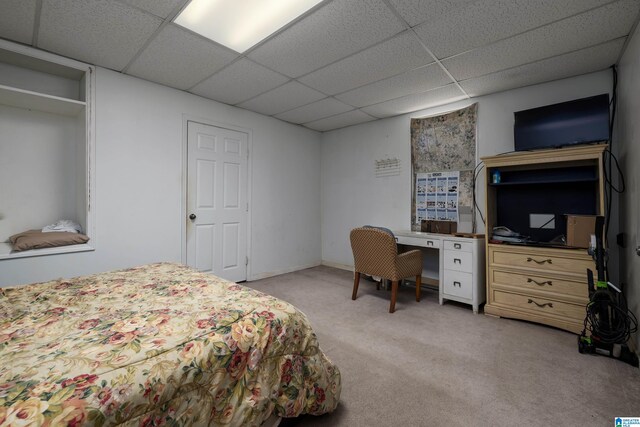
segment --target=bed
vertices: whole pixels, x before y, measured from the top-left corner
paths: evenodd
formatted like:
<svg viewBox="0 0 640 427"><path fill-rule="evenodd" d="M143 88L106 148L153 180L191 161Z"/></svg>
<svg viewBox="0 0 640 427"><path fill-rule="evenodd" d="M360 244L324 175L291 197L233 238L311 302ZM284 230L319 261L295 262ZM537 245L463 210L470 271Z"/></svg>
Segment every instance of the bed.
<svg viewBox="0 0 640 427"><path fill-rule="evenodd" d="M104 425L143 426L172 425L221 425L244 426L259 425L273 414L282 417L293 417L303 414L318 415L333 411L338 404L341 388L340 371L324 354L305 315L290 304L244 286L229 282L178 264L158 263L124 270L0 290L0 425Z"/></svg>

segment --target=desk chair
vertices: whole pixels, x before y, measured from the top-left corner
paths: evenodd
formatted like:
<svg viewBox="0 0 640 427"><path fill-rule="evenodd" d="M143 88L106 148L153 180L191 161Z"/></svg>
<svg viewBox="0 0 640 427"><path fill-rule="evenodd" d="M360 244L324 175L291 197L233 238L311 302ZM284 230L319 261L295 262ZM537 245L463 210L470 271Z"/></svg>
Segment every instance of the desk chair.
<svg viewBox="0 0 640 427"><path fill-rule="evenodd" d="M422 252L418 250L412 250L398 255L396 241L392 233L383 229L372 227L354 228L349 235L354 258L355 272L352 300L356 299L361 274L381 277L392 281L392 292L389 312L394 313L398 288L400 280L410 277L415 276L416 280L416 301L420 301L420 294L422 267Z"/></svg>

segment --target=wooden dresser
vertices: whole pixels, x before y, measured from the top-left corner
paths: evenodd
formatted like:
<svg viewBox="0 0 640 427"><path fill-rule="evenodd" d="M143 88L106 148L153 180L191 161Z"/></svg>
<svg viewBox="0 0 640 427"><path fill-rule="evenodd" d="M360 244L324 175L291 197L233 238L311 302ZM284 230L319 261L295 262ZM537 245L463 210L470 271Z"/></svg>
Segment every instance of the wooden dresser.
<svg viewBox="0 0 640 427"><path fill-rule="evenodd" d="M499 316L522 319L546 324L578 333L582 331L586 305L588 301L587 277L586 268L595 269L593 259L583 250L556 249L495 244L488 244L488 302L485 306L485 313Z"/></svg>
<svg viewBox="0 0 640 427"><path fill-rule="evenodd" d="M494 226L505 226L522 234L536 236L541 243L567 231L565 214L604 215L602 155L607 145L590 145L569 148L515 153L483 158L487 172L486 201L487 223L487 302L484 309L486 314L541 323L578 333L582 332L588 298L587 269L595 270L595 262L585 249L547 247L542 244L523 245L492 242L491 235ZM539 227L532 224L532 216L547 214L555 220L550 226ZM500 179L492 179L497 171Z"/></svg>

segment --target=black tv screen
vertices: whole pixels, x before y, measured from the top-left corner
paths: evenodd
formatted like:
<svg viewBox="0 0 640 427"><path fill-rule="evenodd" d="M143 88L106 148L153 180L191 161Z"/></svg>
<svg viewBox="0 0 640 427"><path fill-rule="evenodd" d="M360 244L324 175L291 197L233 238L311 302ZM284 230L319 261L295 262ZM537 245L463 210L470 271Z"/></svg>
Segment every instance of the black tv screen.
<svg viewBox="0 0 640 427"><path fill-rule="evenodd" d="M608 93L596 96L515 112L514 139L516 151L523 151L547 148L556 148L576 144L591 143L609 140L609 100Z"/></svg>

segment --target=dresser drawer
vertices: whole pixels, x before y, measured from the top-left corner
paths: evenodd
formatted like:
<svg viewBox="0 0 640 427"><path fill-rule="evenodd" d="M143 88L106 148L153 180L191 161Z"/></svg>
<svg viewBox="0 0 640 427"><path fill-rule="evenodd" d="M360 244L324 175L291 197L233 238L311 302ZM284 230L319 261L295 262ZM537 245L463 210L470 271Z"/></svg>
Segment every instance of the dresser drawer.
<svg viewBox="0 0 640 427"><path fill-rule="evenodd" d="M471 273L473 272L472 253L468 252L445 250L443 260L443 266L445 270L452 270L464 272Z"/></svg>
<svg viewBox="0 0 640 427"><path fill-rule="evenodd" d="M518 294L492 289L492 302L509 308L522 310L533 313L540 314L547 316L555 316L561 318L566 318L580 321L584 319L586 314L586 305L574 304L523 294Z"/></svg>
<svg viewBox="0 0 640 427"><path fill-rule="evenodd" d="M552 293L561 297L570 297L584 299L585 305L588 299L587 282L571 281L555 277L551 277L525 273L516 273L497 270L491 270L491 281L492 285L518 288L520 292L527 291L534 291Z"/></svg>
<svg viewBox="0 0 640 427"><path fill-rule="evenodd" d="M469 242L463 242L447 240L444 240L444 249L447 250L461 251L468 252L472 252L473 250L473 244Z"/></svg>
<svg viewBox="0 0 640 427"><path fill-rule="evenodd" d="M566 256L560 255L556 252L535 251L533 250L526 252L512 252L502 249L490 248L490 262L494 265L498 265L510 268L525 268L531 270L537 270L538 275L546 273L544 272L574 275L586 280L587 274L586 272L587 268L594 270L595 266L593 261L585 256L577 257L571 257L569 252Z"/></svg>
<svg viewBox="0 0 640 427"><path fill-rule="evenodd" d="M472 274L458 271L444 270L443 279L444 284L443 293L446 295L450 295L468 299L472 298L473 293L472 284L473 286Z"/></svg>

